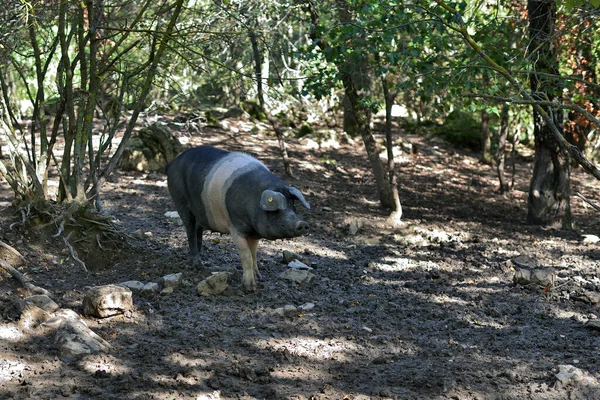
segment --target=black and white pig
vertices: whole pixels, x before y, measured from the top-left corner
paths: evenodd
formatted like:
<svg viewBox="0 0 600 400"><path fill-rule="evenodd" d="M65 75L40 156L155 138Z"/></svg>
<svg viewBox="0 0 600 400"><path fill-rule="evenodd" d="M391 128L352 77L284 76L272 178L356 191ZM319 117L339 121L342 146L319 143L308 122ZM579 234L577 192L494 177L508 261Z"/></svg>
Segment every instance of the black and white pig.
<svg viewBox="0 0 600 400"><path fill-rule="evenodd" d="M243 153L226 151L209 146L202 146L182 152L167 168L168 189L185 227L189 245L190 256L196 259L200 257L203 229L224 233L230 233L240 255L243 271L243 282L246 290L255 290L258 271L256 256L257 245L260 239L276 239L297 237L308 232L310 226L295 213L294 201L298 201L309 210L310 206L298 189L287 185L270 171L265 165L250 155Z"/></svg>

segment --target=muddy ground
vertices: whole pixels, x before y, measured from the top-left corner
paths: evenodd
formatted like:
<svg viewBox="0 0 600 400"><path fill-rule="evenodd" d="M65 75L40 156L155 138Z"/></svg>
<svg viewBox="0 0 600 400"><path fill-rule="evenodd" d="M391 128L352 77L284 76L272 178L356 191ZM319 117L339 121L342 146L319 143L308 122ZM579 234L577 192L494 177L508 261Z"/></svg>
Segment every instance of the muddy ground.
<svg viewBox="0 0 600 400"><path fill-rule="evenodd" d="M21 269L35 284L53 291L59 305L82 313L81 300L88 287L131 280L156 281L168 273L183 272L184 283L169 295L134 296L134 313L104 320L86 318L88 325L112 346L110 351L69 360L58 354L53 337L18 332L14 302L24 295L17 282L2 271L0 282L0 398L23 399L209 399L600 399L600 334L585 324L597 318L599 244L585 243L583 234L600 234L599 214L575 196L571 201L578 228L572 232L525 225L527 188L532 166L530 156L517 157L514 192L507 196L498 195L494 168L479 163L476 154L458 150L436 139L404 134L405 147L398 167L404 226L395 230L387 226L362 144L343 144L340 149L308 149L296 139L289 139L289 153L297 179L288 181L303 191L313 210L303 213L312 225L312 234L298 239L262 243L259 247L259 264L262 275L256 294L242 291L238 256L228 235L204 234L204 266L196 269L187 265L184 230L177 220L163 215L174 209L167 192L165 175L117 171L104 190L104 205L125 237L93 251L80 244L79 253L90 272L74 261L61 238L20 226L8 227L18 220L9 206L10 198L5 182L0 182L0 239L22 252L28 262ZM171 126L187 145L209 144L252 153L279 175L283 175L275 138L267 132L244 132L245 124L239 130L203 128L193 135ZM516 258L554 269L557 277L553 287L513 284ZM283 249L299 253L313 265L313 281L299 286L278 277L288 267L280 261ZM221 296L203 297L196 295L195 286L212 271L235 268L230 288ZM575 169L572 188L593 200L600 200L598 184ZM580 374L561 382L556 378L560 365L575 366ZM299 306L314 303L314 308L282 316L274 311L287 305Z"/></svg>

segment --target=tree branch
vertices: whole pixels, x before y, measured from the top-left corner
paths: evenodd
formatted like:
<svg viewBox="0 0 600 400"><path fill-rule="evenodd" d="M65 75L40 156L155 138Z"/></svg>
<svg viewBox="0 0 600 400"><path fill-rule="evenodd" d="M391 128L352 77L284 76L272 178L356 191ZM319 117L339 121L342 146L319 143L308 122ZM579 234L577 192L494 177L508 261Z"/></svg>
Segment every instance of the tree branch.
<svg viewBox="0 0 600 400"><path fill-rule="evenodd" d="M589 173L600 181L600 170L586 158L576 146L572 145L567 141L558 127L557 127L552 118L529 92L523 88L515 78L504 68L487 55L475 40L470 36L459 12L442 0L435 0L441 7L453 15L458 27L455 26L451 28L459 33L476 54L489 64L495 70L501 74L518 92L524 99L530 102L532 106L541 117L549 128L560 147L564 152L570 154L585 171ZM558 105L553 102L553 106Z"/></svg>

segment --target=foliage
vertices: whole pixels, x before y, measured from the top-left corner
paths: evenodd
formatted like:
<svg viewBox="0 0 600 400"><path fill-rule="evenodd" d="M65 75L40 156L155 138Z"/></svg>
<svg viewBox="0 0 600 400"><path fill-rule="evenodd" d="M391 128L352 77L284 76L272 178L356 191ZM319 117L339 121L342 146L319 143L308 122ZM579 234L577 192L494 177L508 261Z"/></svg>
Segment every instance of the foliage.
<svg viewBox="0 0 600 400"><path fill-rule="evenodd" d="M481 121L468 112L455 110L450 113L445 119L443 124L434 128L432 134L444 137L446 140L455 145L473 150L481 150L481 132L480 134Z"/></svg>
<svg viewBox="0 0 600 400"><path fill-rule="evenodd" d="M519 1L442 2L374 0L274 1L250 2L239 0L171 0L131 2L126 0L25 2L8 0L0 12L0 73L3 95L2 118L12 136L10 157L0 165L21 199L40 192L43 199L54 199L48 192L47 179L60 181L59 201L73 197L94 198L120 151L112 148L112 138L130 133L140 112L169 110L185 111L200 108L237 105L248 108L261 83L269 110L314 125L318 114L341 110L345 77L352 76L357 90L357 106L368 115L385 105L382 87L415 118L415 127L442 125L437 130L455 142L479 147L477 122L483 110L496 119L504 103L510 105L511 131L531 132L530 100L524 101L519 88L528 88L534 60L525 52L530 43L525 2ZM572 0L559 4L560 76L554 77L563 107L571 112L567 126L585 137L584 143L599 143L598 114L598 82L600 47L597 0ZM176 27L167 32L176 4L182 6ZM66 148L52 147L61 135L66 139ZM260 64L257 72L252 39L260 54ZM23 123L24 116L33 117L34 124ZM467 130L457 118L470 122ZM123 115L131 116L123 128ZM295 125L287 117L284 125Z"/></svg>
<svg viewBox="0 0 600 400"><path fill-rule="evenodd" d="M310 134L314 133L314 129L310 124L306 123L303 123L298 130L296 137L303 137Z"/></svg>
<svg viewBox="0 0 600 400"><path fill-rule="evenodd" d="M13 14L1 16L13 22L11 35L1 34L0 78L3 106L4 134L8 142L11 162L3 162L1 172L13 189L18 200L39 205L50 200L61 202L75 199L82 203L99 198L99 191L103 181L112 171L132 132L139 114L144 108L162 57L165 52L183 5L183 0L164 1L159 4L146 0L138 4L120 0L75 2L63 0L54 2L11 3ZM120 144L112 155L108 155L125 107L132 110ZM48 181L52 178L59 182L58 193L50 193ZM22 112L31 118L32 124L22 119Z"/></svg>

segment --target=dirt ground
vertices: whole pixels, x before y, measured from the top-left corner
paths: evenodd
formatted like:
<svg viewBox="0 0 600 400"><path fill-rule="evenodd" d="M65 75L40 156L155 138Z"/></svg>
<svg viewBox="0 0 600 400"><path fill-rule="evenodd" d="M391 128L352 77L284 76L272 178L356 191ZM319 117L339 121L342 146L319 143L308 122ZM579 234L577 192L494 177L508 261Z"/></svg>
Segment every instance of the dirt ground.
<svg viewBox="0 0 600 400"><path fill-rule="evenodd" d="M177 220L163 215L174 209L166 189L166 175L117 171L104 190L104 206L122 232L127 234L125 242L104 243L105 252L78 250L90 272L73 260L61 239L19 226L8 229L18 219L9 207L10 195L5 182L0 182L0 239L19 250L28 262L20 269L37 285L52 290L59 305L82 313L81 301L88 287L131 280L150 282L170 273L183 272L184 283L170 295L134 296L134 313L102 320L86 318L89 327L113 346L110 351L75 359L60 358L53 337L23 334L16 326L15 302L24 294L16 281L0 272L0 398L5 399L476 399L600 399L600 334L585 324L598 318L599 244L584 242L584 234L600 234L599 214L575 196L571 201L577 224L576 231L551 230L525 225L528 181L532 170L531 157L518 156L514 190L509 196L498 195L494 168L478 163L477 155L452 148L439 140L406 134L402 137L414 150L399 155L399 177L404 226L394 230L385 225L386 211L379 208L375 185L362 144L344 144L338 149L308 149L297 139L289 139L289 153L297 179L287 181L302 190L313 209L303 212L313 228L309 235L291 240L260 243L258 264L262 274L257 293L242 291L239 258L229 236L205 232L203 268L192 268L187 261L184 229ZM276 139L267 132L245 131L245 124L239 130L202 128L200 133L177 132L187 146L209 144L253 154L282 177ZM557 276L553 287L514 284L515 259L534 261L542 268L553 268ZM283 249L299 253L313 265L314 280L299 286L278 277L287 267L281 260ZM235 268L230 287L222 296L198 297L195 286L215 270ZM593 200L600 200L598 184L575 169L572 188ZM577 367L580 375L562 382L556 378L560 364ZM284 316L274 310L288 305L297 306L313 304Z"/></svg>

